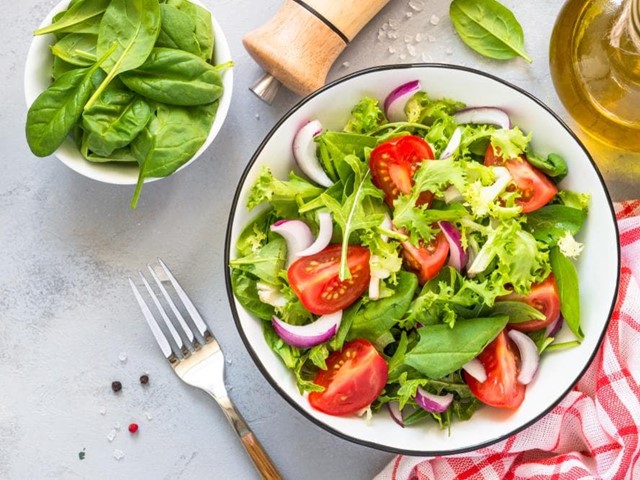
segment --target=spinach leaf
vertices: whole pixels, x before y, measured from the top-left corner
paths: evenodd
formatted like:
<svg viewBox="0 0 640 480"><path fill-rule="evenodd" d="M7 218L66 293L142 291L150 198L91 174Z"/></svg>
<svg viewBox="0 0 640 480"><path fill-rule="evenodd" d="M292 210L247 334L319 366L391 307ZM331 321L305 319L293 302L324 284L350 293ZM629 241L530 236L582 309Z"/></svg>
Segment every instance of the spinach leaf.
<svg viewBox="0 0 640 480"><path fill-rule="evenodd" d="M111 0L81 0L72 4L60 18L50 25L37 30L33 34L38 35L62 31L69 32L79 30L75 27L86 25L88 21L93 24L107 9Z"/></svg>
<svg viewBox="0 0 640 480"><path fill-rule="evenodd" d="M450 6L450 17L459 36L470 48L483 55L492 58L502 60L509 59L520 56L531 64L531 59L525 51L523 31L521 26L511 11L496 0L453 0Z"/></svg>
<svg viewBox="0 0 640 480"><path fill-rule="evenodd" d="M466 363L474 358L504 329L508 320L508 316L497 316L492 317L469 319L459 319L453 327L443 324L425 326L419 329L420 339L417 345L408 352L405 357L405 363L432 379L439 379L459 369Z"/></svg>
<svg viewBox="0 0 640 480"><path fill-rule="evenodd" d="M254 254L232 260L230 264L231 267L248 273L270 284L278 284L278 274L284 267L286 259L286 243L284 239L279 238L271 241L264 246Z"/></svg>
<svg viewBox="0 0 640 480"><path fill-rule="evenodd" d="M583 225L587 215L585 211L562 205L555 204L553 205L548 205L528 214L527 215L527 225L530 232L536 240L541 241L551 246L555 246L560 238L564 236L568 230L573 236L580 231Z"/></svg>
<svg viewBox="0 0 640 480"><path fill-rule="evenodd" d="M168 0L166 3L177 8L190 16L193 20L195 24L195 34L199 45L201 58L207 61L212 61L214 42L213 26L210 12L204 8L198 5L192 3L187 0Z"/></svg>
<svg viewBox="0 0 640 480"><path fill-rule="evenodd" d="M357 300L357 301L344 311L340 325L334 337L329 340L329 346L334 351L341 351L355 318L359 311L362 305L362 299Z"/></svg>
<svg viewBox="0 0 640 480"><path fill-rule="evenodd" d="M161 29L156 42L156 47L164 47L178 49L191 53L200 57L200 47L195 32L195 20L186 13L171 5L161 4Z"/></svg>
<svg viewBox="0 0 640 480"><path fill-rule="evenodd" d="M166 48L154 48L144 63L134 70L122 73L119 77L128 88L152 100L172 105L191 106L208 104L214 102L222 95L223 87L221 78L217 68L212 66L197 56L184 51Z"/></svg>
<svg viewBox="0 0 640 480"><path fill-rule="evenodd" d="M84 111L82 117L83 126L86 132L85 139L87 149L100 156L107 157L116 150L126 146L132 142L147 124L153 112L150 106L145 100L134 93L126 89L118 83L114 82L104 90L102 94L92 106Z"/></svg>
<svg viewBox="0 0 640 480"><path fill-rule="evenodd" d="M41 93L31 106L27 114L26 131L27 141L32 152L36 155L42 157L50 155L60 146L80 117L87 101L95 87L93 82L105 76L99 68L102 63L112 51L108 51L94 66L90 67L71 70L63 74Z"/></svg>
<svg viewBox="0 0 640 480"><path fill-rule="evenodd" d="M55 55L53 59L52 74L52 80L56 80L61 77L65 73L80 68L78 65L74 65L67 62L56 56Z"/></svg>
<svg viewBox="0 0 640 480"><path fill-rule="evenodd" d="M566 163L560 155L553 153L549 154L546 159L543 158L534 152L530 145L525 149L527 159L532 165L551 177L557 182L564 178L568 173L568 168Z"/></svg>
<svg viewBox="0 0 640 480"><path fill-rule="evenodd" d="M581 340L585 337L580 325L580 319L581 315L580 310L579 284L577 271L572 261L561 252L558 247L553 247L550 252L550 260L552 271L555 277L560 297L561 311L567 325L578 339Z"/></svg>
<svg viewBox="0 0 640 480"><path fill-rule="evenodd" d="M108 157L101 156L89 150L86 138L88 136L87 132L83 132L80 148L81 153L85 159L91 162L96 163L119 162L136 162L136 160L129 146L128 146L114 150Z"/></svg>
<svg viewBox="0 0 640 480"><path fill-rule="evenodd" d="M391 296L369 302L361 308L355 316L348 334L347 339L364 338L374 342L380 348L384 348L386 344L380 344L379 339L399 322L408 309L418 285L417 277L413 274L405 271L400 271L397 275L398 282Z"/></svg>
<svg viewBox="0 0 640 480"><path fill-rule="evenodd" d="M365 149L375 147L377 143L376 138L371 136L346 132L326 131L314 139L318 145L318 157L323 167L327 174L334 182L338 180L346 181L353 171L350 166L344 162L344 158L348 155L357 155L361 160L365 160Z"/></svg>
<svg viewBox="0 0 640 480"><path fill-rule="evenodd" d="M270 320L275 313L275 311L273 307L260 301L257 290L257 281L249 277L247 274L240 270L233 269L231 273L231 281L234 294L241 305L250 313L263 320Z"/></svg>
<svg viewBox="0 0 640 480"><path fill-rule="evenodd" d="M97 53L100 57L115 44L117 49L107 57L102 67L108 75L87 103L87 108L91 106L115 76L123 72L134 69L142 65L152 51L160 30L161 16L158 0L112 0L105 12L100 24L97 47Z"/></svg>
<svg viewBox="0 0 640 480"><path fill-rule="evenodd" d="M543 320L547 317L542 312L524 302L518 301L500 301L495 303L489 314L493 316L502 315L506 315L509 319L508 323L519 323L531 320Z"/></svg>
<svg viewBox="0 0 640 480"><path fill-rule="evenodd" d="M173 173L193 157L204 143L209 133L218 105L218 101L208 105L198 106L189 108L159 104L155 113L142 131L131 144L131 149L140 167L137 185L130 206L135 209L145 178L154 177L164 177Z"/></svg>
<svg viewBox="0 0 640 480"><path fill-rule="evenodd" d="M97 35L93 34L77 33L72 33L65 36L58 41L50 48L54 56L58 57L68 63L79 66L90 66L94 64L96 60L96 55Z"/></svg>

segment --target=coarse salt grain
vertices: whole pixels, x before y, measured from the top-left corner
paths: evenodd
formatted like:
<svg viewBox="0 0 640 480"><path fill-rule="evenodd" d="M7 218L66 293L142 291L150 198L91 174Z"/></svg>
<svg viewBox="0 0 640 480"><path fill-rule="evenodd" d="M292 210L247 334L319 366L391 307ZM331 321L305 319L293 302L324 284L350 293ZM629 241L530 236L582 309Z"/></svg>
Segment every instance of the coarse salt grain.
<svg viewBox="0 0 640 480"><path fill-rule="evenodd" d="M409 3L409 7L415 11L422 11L424 8L424 1L422 0L410 0Z"/></svg>
<svg viewBox="0 0 640 480"><path fill-rule="evenodd" d="M119 461L119 460L123 459L125 455L123 451L119 449L114 449L113 452L113 458L114 458Z"/></svg>
<svg viewBox="0 0 640 480"><path fill-rule="evenodd" d="M148 412L144 412L144 414L147 419L147 420L151 421L153 419L153 415L150 412L146 411Z"/></svg>
<svg viewBox="0 0 640 480"><path fill-rule="evenodd" d="M114 429L113 429L107 434L107 438L109 442L113 442L117 434L116 430Z"/></svg>
<svg viewBox="0 0 640 480"><path fill-rule="evenodd" d="M430 19L430 23L435 26L436 25L438 25L440 21L440 19L437 15L433 14Z"/></svg>
<svg viewBox="0 0 640 480"><path fill-rule="evenodd" d="M100 414L104 416L105 414L106 416L106 407L102 407L99 411Z"/></svg>
<svg viewBox="0 0 640 480"><path fill-rule="evenodd" d="M127 359L127 354L125 352L121 352L118 357L118 358L122 363L126 363Z"/></svg>

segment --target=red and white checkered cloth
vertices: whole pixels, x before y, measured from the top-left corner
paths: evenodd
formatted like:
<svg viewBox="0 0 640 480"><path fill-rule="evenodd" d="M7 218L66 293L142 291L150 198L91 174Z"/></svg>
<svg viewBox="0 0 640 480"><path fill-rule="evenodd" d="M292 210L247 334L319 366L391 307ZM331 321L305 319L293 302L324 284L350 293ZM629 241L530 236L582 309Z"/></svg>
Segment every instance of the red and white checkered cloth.
<svg viewBox="0 0 640 480"><path fill-rule="evenodd" d="M515 480L640 479L640 335L640 200L616 204L622 256L619 297L607 334L592 364L584 376L558 406L538 422L514 436L495 445L457 456L424 458L399 455L377 476L375 480L485 480L504 479Z"/></svg>

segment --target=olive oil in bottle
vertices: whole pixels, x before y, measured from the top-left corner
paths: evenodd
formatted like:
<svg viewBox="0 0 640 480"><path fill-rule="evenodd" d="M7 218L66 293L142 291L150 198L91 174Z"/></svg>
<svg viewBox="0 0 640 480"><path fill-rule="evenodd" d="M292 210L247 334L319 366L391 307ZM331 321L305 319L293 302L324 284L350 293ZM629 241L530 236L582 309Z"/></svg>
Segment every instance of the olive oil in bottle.
<svg viewBox="0 0 640 480"><path fill-rule="evenodd" d="M640 0L567 0L560 13L553 31L550 48L550 68L555 88L566 109L585 132L608 145L633 152L640 152Z"/></svg>

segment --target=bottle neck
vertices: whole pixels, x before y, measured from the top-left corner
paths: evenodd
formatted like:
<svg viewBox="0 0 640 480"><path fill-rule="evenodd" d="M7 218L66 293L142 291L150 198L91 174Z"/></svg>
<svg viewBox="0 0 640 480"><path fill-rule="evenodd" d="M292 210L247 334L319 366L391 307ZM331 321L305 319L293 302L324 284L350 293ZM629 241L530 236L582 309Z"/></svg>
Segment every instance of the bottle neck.
<svg viewBox="0 0 640 480"><path fill-rule="evenodd" d="M613 47L618 48L632 49L635 53L640 53L640 0L624 0L622 4L620 13L611 31L610 42Z"/></svg>

